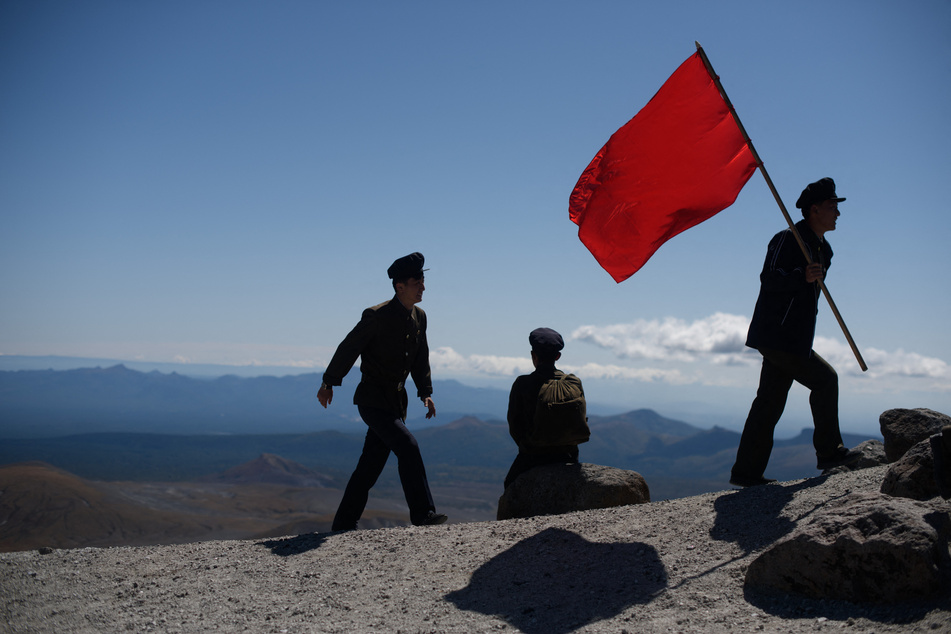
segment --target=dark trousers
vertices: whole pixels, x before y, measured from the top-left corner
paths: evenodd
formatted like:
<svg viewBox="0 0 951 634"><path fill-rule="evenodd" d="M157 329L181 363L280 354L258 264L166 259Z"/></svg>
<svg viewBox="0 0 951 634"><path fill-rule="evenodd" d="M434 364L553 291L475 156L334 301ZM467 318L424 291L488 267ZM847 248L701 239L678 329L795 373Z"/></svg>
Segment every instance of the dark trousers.
<svg viewBox="0 0 951 634"><path fill-rule="evenodd" d="M784 410L789 390L795 380L810 390L809 400L814 423L813 443L818 457L829 457L843 444L839 429L838 412L838 383L836 371L814 351L808 358L776 350L760 349L763 360L758 390L747 418L731 474L756 478L764 474L772 450L774 430Z"/></svg>
<svg viewBox="0 0 951 634"><path fill-rule="evenodd" d="M422 520L431 511L435 510L421 454L416 440L399 416L381 409L359 406L358 411L368 427L363 450L356 467L348 483L333 522L333 530L349 530L354 529L366 506L370 489L374 486L386 463L391 451L397 456L400 479L413 523Z"/></svg>
<svg viewBox="0 0 951 634"><path fill-rule="evenodd" d="M504 487L507 488L520 475L530 470L535 467L550 464L573 464L578 462L579 454L578 446L574 446L573 448L553 453L541 454L532 454L524 453L520 451L517 455L504 481Z"/></svg>

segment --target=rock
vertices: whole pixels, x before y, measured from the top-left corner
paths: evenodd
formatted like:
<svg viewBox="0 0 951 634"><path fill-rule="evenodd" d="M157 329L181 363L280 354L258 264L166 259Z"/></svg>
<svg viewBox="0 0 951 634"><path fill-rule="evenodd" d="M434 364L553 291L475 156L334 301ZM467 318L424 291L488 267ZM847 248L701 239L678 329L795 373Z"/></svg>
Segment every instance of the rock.
<svg viewBox="0 0 951 634"><path fill-rule="evenodd" d="M555 464L536 467L518 477L505 491L499 500L497 516L498 520L556 514L650 502L649 488L643 477L636 472L607 466L583 464Z"/></svg>
<svg viewBox="0 0 951 634"><path fill-rule="evenodd" d="M891 496L908 498L918 500L925 500L938 496L939 492L935 477L934 460L930 439L926 438L912 447L897 461L891 464L886 473L881 486L881 492Z"/></svg>
<svg viewBox="0 0 951 634"><path fill-rule="evenodd" d="M784 593L793 593L817 599L836 599L859 603L890 603L936 596L946 590L949 565L948 540L951 530L951 517L945 504L927 503L866 492L847 496L841 502L826 507L807 522L779 541L754 560L748 568L745 580L746 586Z"/></svg>
<svg viewBox="0 0 951 634"><path fill-rule="evenodd" d="M863 454L858 461L850 465L823 470L822 475L831 475L856 470L869 468L887 464L884 444L880 441L875 439L871 439L861 443L854 448Z"/></svg>
<svg viewBox="0 0 951 634"><path fill-rule="evenodd" d="M935 434L939 433L944 426L951 425L951 418L947 415L925 408L915 409L893 409L883 412L880 416L880 427L884 440L886 458L890 463L896 461L912 447L921 441Z"/></svg>

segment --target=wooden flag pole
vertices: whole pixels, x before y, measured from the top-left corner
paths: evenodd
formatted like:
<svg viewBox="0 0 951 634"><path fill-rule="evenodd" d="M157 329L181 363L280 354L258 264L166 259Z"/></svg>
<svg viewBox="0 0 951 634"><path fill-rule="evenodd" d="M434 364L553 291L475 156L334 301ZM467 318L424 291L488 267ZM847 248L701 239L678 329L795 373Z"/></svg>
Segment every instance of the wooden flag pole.
<svg viewBox="0 0 951 634"><path fill-rule="evenodd" d="M711 64L706 54L699 43L695 42L699 54L709 74L717 87L753 156L756 163L786 220L808 264L812 264L813 262L808 249L798 231L753 144ZM868 368L833 300L823 280L819 278L818 283L856 358L862 370L866 372Z"/></svg>

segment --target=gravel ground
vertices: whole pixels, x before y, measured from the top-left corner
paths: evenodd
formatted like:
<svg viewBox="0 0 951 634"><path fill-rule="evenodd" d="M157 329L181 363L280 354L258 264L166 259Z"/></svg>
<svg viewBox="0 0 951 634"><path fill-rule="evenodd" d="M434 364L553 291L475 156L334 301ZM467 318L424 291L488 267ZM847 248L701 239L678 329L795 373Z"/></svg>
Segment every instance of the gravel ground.
<svg viewBox="0 0 951 634"><path fill-rule="evenodd" d="M756 555L830 500L857 491L878 491L885 467L856 472L627 507L520 520L381 529L337 534L312 534L262 541L220 541L167 546L39 551L0 554L0 625L8 632L289 632L520 632L554 634L573 632L933 632L951 632L951 599L884 606L763 595L743 589L745 569Z"/></svg>

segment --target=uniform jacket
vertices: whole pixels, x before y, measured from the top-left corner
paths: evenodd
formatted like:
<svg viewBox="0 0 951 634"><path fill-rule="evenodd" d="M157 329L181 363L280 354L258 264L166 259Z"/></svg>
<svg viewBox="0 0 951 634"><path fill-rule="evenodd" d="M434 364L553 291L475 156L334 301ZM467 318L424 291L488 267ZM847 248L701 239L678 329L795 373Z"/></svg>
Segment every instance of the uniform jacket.
<svg viewBox="0 0 951 634"><path fill-rule="evenodd" d="M361 381L354 393L354 404L390 411L405 419L407 408L407 396L404 386L407 376L412 376L419 398L431 397L433 391L426 334L426 316L423 310L415 306L408 311L395 296L391 300L364 310L361 319L339 345L323 376L324 383L331 386L339 386L356 361L357 357L361 358Z"/></svg>
<svg viewBox="0 0 951 634"><path fill-rule="evenodd" d="M528 439L534 429L534 417L540 389L545 382L552 378L565 376L563 372L551 365L537 368L532 374L518 376L511 388L507 416L510 434L518 446L520 452L532 454L555 453L562 453L567 450L574 449L577 445L538 447L532 445Z"/></svg>
<svg viewBox="0 0 951 634"><path fill-rule="evenodd" d="M821 291L818 283L806 283L805 278L806 260L790 228L778 233L771 239L760 278L761 286L748 333L746 345L753 348L774 349L804 356L810 356L814 338L819 295ZM796 227L808 249L813 262L821 263L825 272L829 268L833 254L831 246L825 239L819 238L804 220L796 223Z"/></svg>

